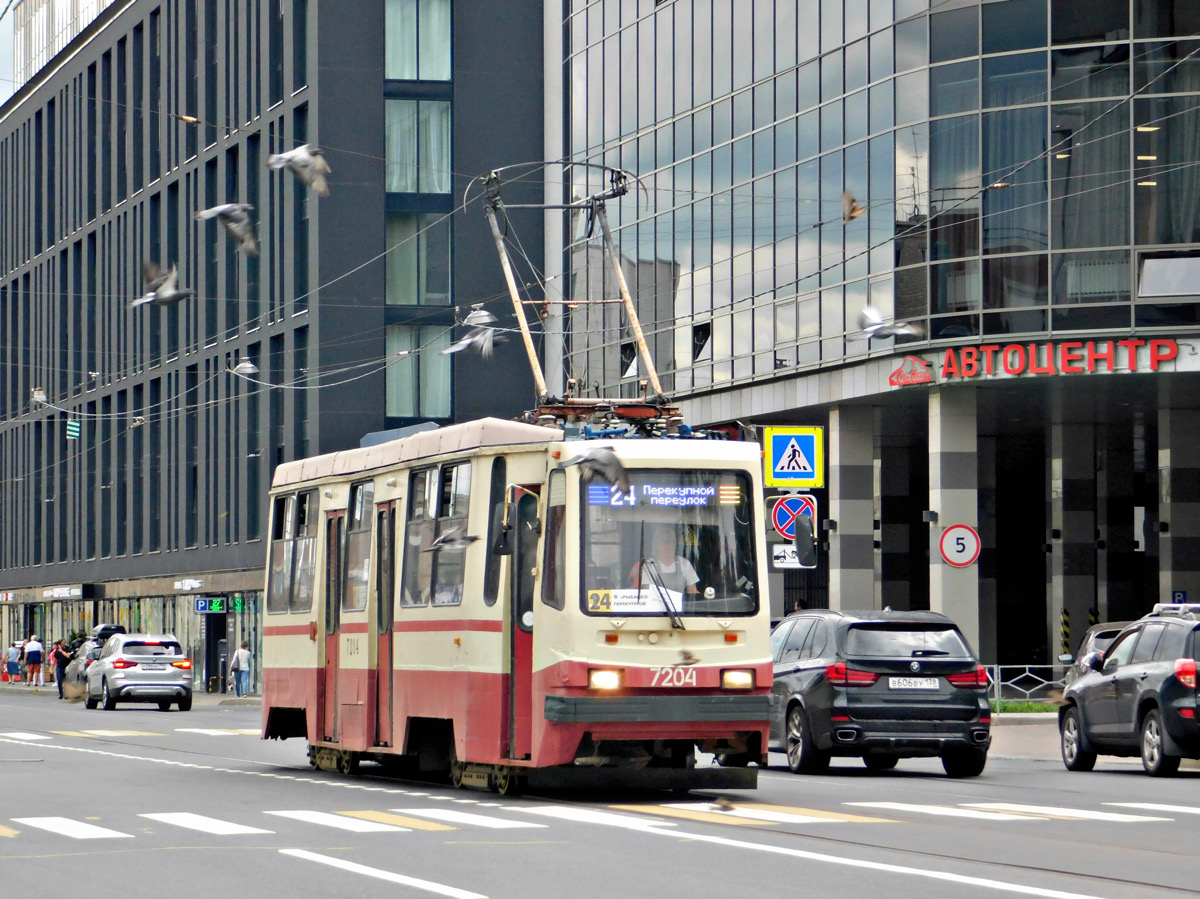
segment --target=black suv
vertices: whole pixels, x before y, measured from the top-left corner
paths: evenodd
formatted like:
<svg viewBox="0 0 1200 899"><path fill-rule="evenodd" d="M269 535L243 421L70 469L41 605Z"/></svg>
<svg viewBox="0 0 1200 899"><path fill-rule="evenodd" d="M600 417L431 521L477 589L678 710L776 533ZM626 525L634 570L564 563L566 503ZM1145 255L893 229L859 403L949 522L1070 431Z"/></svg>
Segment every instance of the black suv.
<svg viewBox="0 0 1200 899"><path fill-rule="evenodd" d="M1146 772L1154 777L1175 774L1183 757L1200 758L1200 723L1197 719L1197 660L1200 656L1200 605L1160 604L1148 615L1126 627L1103 653L1092 653L1079 661L1085 673L1067 687L1059 714L1061 753L1066 768L1074 772L1093 769L1098 754L1132 756L1140 754Z"/></svg>
<svg viewBox="0 0 1200 899"><path fill-rule="evenodd" d="M948 617L934 612L852 611L797 611L780 622L771 634L774 677L771 704L771 748L786 750L790 770L800 774L824 771L832 756L861 757L869 769L892 769L900 758L940 756L949 777L975 777L984 770L990 739L990 707L987 694L988 678L956 625Z"/></svg>

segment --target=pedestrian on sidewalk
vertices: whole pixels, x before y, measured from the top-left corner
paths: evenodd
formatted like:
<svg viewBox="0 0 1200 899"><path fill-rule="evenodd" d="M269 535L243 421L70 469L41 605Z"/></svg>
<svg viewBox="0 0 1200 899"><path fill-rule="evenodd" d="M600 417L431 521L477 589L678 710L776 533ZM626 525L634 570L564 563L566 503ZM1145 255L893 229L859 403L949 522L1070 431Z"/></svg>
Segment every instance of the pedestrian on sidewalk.
<svg viewBox="0 0 1200 899"><path fill-rule="evenodd" d="M230 669L234 677L234 681L236 696L240 698L247 695L248 691L251 656L248 647L248 641L242 640L240 648L235 651L232 659Z"/></svg>
<svg viewBox="0 0 1200 899"><path fill-rule="evenodd" d="M73 654L67 649L65 639L59 639L55 643L51 653L51 661L55 669L55 679L57 686L59 700L64 699L63 684L66 678L66 670L71 660Z"/></svg>
<svg viewBox="0 0 1200 899"><path fill-rule="evenodd" d="M13 640L12 645L5 650L4 658L9 681L13 683L17 682L20 672L20 661L21 651L17 641Z"/></svg>
<svg viewBox="0 0 1200 899"><path fill-rule="evenodd" d="M32 685L35 690L41 685L43 658L44 647L36 635L32 635L24 647L27 672L27 685Z"/></svg>

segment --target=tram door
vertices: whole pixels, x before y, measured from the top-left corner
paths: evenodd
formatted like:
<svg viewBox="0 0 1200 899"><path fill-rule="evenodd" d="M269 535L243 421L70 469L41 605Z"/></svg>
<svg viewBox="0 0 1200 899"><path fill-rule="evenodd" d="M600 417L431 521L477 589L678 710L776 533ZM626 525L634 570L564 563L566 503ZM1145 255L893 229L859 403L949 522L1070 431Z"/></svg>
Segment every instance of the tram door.
<svg viewBox="0 0 1200 899"><path fill-rule="evenodd" d="M342 576L345 527L345 512L334 512L326 518L326 542L325 601L325 665L323 679L322 724L322 740L337 741L337 713L339 701L337 693L339 661L339 636L340 612L344 580Z"/></svg>
<svg viewBox="0 0 1200 899"><path fill-rule="evenodd" d="M392 746L393 678L395 567L395 540L398 503L394 502L378 506L376 529L377 549L376 619L377 625L376 706L374 744L380 746Z"/></svg>
<svg viewBox="0 0 1200 899"><path fill-rule="evenodd" d="M517 488L518 497L515 502L514 541L511 571L512 581L510 596L512 618L511 629L511 666L509 708L510 759L528 758L531 752L532 740L532 673L533 657L534 591L539 531L537 494L526 488Z"/></svg>

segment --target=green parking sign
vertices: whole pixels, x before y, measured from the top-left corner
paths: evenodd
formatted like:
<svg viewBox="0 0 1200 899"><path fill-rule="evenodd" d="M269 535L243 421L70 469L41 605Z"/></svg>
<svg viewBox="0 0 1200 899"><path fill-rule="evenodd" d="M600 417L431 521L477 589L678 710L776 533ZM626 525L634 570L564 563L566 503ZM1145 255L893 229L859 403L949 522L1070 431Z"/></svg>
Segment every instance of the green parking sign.
<svg viewBox="0 0 1200 899"><path fill-rule="evenodd" d="M240 596L236 596L231 599L231 610L235 612L244 612L246 609L246 602L244 597Z"/></svg>
<svg viewBox="0 0 1200 899"><path fill-rule="evenodd" d="M210 597L209 601L208 610L209 613L223 613L227 611L225 597Z"/></svg>

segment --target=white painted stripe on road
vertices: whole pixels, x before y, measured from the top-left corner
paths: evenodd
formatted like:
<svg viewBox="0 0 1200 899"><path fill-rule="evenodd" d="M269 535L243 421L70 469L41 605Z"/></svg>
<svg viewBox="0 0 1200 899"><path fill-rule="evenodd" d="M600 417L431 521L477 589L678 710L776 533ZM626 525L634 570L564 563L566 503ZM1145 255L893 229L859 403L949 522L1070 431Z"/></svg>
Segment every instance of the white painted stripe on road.
<svg viewBox="0 0 1200 899"><path fill-rule="evenodd" d="M314 824L336 828L359 833L378 832L411 832L407 828L343 816L338 814L305 810L290 810L286 811L267 811L268 814Z"/></svg>
<svg viewBox="0 0 1200 899"><path fill-rule="evenodd" d="M181 733L191 733L215 736L230 736L235 735L236 731L226 729L204 728L175 728L175 731ZM258 734L258 731L253 732Z"/></svg>
<svg viewBox="0 0 1200 899"><path fill-rule="evenodd" d="M321 855L300 849L281 849L280 854L311 861L370 877L431 892L454 899L487 899L486 895L374 868L341 859Z"/></svg>
<svg viewBox="0 0 1200 899"><path fill-rule="evenodd" d="M494 829L543 828L547 825L536 823L497 818L445 808L437 809L391 809L394 813L432 819L449 823L478 826Z"/></svg>
<svg viewBox="0 0 1200 899"><path fill-rule="evenodd" d="M675 822L671 822L638 816L638 817L593 809L569 806L507 807L506 810L540 815L566 821L614 826L640 831L676 827Z"/></svg>
<svg viewBox="0 0 1200 899"><path fill-rule="evenodd" d="M992 809L1067 819L1133 823L1138 822L1169 821L1173 819L1158 817L1153 817L1069 808L1040 806L1011 803L967 803L962 805L974 808Z"/></svg>
<svg viewBox="0 0 1200 899"><path fill-rule="evenodd" d="M1030 821L1047 820L1042 817L1029 816L1017 814L1005 814L997 812L978 811L970 809L941 806L900 803L894 802L849 802L843 804L849 806L865 807L942 816L998 821L1003 820L1025 820Z"/></svg>
<svg viewBox="0 0 1200 899"><path fill-rule="evenodd" d="M215 835L270 834L275 832L191 813L146 813L138 816L164 823Z"/></svg>
<svg viewBox="0 0 1200 899"><path fill-rule="evenodd" d="M76 839L129 838L133 835L123 833L63 817L30 817L10 819L17 823Z"/></svg>
<svg viewBox="0 0 1200 899"><path fill-rule="evenodd" d="M834 819L760 809L748 808L737 806L729 807L707 802L690 802L688 803L665 803L658 807L719 814L724 816L776 823L804 824L817 823L828 823ZM654 807L647 807L647 811L652 812Z"/></svg>
<svg viewBox="0 0 1200 899"><path fill-rule="evenodd" d="M1193 807L1153 803L1146 803L1126 802L1122 803L1114 802L1107 802L1103 805L1109 806L1133 808L1150 811L1157 811L1184 814L1191 814L1200 815L1200 807Z"/></svg>
<svg viewBox="0 0 1200 899"><path fill-rule="evenodd" d="M49 740L51 737L47 735L22 732L7 732L0 735L6 737L18 740L27 741Z"/></svg>

